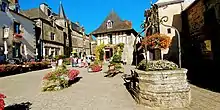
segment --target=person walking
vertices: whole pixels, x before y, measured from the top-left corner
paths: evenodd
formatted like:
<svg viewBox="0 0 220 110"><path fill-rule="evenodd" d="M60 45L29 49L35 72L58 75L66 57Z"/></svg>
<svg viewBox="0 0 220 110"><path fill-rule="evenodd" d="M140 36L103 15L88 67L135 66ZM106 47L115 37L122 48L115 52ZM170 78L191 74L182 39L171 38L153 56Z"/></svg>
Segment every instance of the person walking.
<svg viewBox="0 0 220 110"><path fill-rule="evenodd" d="M73 57L72 63L72 67L76 67L77 62L77 58L75 57Z"/></svg>

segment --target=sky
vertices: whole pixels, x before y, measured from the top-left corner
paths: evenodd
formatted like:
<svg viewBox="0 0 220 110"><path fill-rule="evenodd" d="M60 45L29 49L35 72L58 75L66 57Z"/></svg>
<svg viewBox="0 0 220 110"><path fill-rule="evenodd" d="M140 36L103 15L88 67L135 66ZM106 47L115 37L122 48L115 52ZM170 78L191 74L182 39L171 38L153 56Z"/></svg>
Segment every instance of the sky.
<svg viewBox="0 0 220 110"><path fill-rule="evenodd" d="M91 33L93 31L98 28L110 12L113 10L119 15L122 20L130 20L132 23L133 28L138 32L142 31L141 30L140 26L144 19L144 10L150 8L150 0L19 0L21 10L27 10L33 8L38 8L41 3L46 3L52 8L53 12L58 13L59 6L60 2L61 1L64 7L65 13L68 18L69 19L74 22L79 22L80 24L81 25L85 27L85 30L87 34ZM157 0L153 0L153 4L155 1Z"/></svg>

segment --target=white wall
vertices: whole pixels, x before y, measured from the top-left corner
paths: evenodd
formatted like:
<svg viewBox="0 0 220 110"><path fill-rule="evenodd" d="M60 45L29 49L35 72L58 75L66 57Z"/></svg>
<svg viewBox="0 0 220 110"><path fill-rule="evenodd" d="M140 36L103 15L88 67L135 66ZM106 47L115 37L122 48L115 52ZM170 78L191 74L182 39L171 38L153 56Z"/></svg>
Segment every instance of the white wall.
<svg viewBox="0 0 220 110"><path fill-rule="evenodd" d="M135 38L134 34L133 33L130 35L128 35L124 32L119 32L117 33L113 33L112 36L112 44L115 44L124 43L125 45L122 56L122 60L125 59L129 65L130 63L131 65L133 58L133 53L134 49L133 46ZM100 34L102 35L97 35L97 45L99 45L103 43L106 45L107 44L109 44L110 38L106 35L108 34Z"/></svg>
<svg viewBox="0 0 220 110"><path fill-rule="evenodd" d="M166 16L168 17L168 21L163 23L170 26L173 26L173 21L174 15L180 14L182 10L183 6L183 3L176 3L178 4L167 5L169 6L160 7L158 10L159 18L163 18L161 17ZM161 34L165 34L171 37L172 40L173 36L175 36L175 34L176 34L174 29L160 25L160 32ZM166 50L162 50L162 56L163 58L163 54L167 54L169 50L170 49L164 49ZM171 31L171 33L168 33L168 29L172 30ZM181 23L178 24L181 25Z"/></svg>
<svg viewBox="0 0 220 110"><path fill-rule="evenodd" d="M195 1L196 0L184 0L183 9L185 9Z"/></svg>
<svg viewBox="0 0 220 110"><path fill-rule="evenodd" d="M159 16L159 18L162 18L164 16L168 16L168 21L163 23L170 26L174 25L173 24L173 19L174 15L182 13L181 12L181 8L183 4L184 3L179 3L177 4L169 5L164 7L160 7L158 10ZM175 30L171 28L171 33L168 33L167 29L169 28L162 25L160 25L160 33L165 34L167 34L169 36L175 36Z"/></svg>

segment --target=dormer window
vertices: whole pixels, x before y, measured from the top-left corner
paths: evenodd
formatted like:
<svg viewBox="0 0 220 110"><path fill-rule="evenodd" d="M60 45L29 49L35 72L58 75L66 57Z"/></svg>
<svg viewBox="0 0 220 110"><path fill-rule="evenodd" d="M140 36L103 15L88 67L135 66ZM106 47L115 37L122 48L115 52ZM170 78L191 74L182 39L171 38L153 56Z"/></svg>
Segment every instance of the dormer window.
<svg viewBox="0 0 220 110"><path fill-rule="evenodd" d="M6 2L2 2L1 5L1 11L5 12L7 8L7 3Z"/></svg>
<svg viewBox="0 0 220 110"><path fill-rule="evenodd" d="M110 20L108 20L107 23L107 29L111 29L113 25L113 22Z"/></svg>
<svg viewBox="0 0 220 110"><path fill-rule="evenodd" d="M52 10L48 9L48 16L51 16L51 11Z"/></svg>

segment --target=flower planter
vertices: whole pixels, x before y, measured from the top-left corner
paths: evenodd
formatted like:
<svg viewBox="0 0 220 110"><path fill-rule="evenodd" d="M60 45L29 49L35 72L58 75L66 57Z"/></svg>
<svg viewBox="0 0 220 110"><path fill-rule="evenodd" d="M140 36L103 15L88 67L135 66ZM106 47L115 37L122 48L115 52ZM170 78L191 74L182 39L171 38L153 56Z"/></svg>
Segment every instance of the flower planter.
<svg viewBox="0 0 220 110"><path fill-rule="evenodd" d="M137 93L138 95L139 103L153 108L181 108L189 106L191 98L190 87L187 81L187 75L186 77L187 69L180 69L178 70L174 70L154 71L148 71L134 70L138 73L139 77L138 76L139 84L139 89Z"/></svg>

